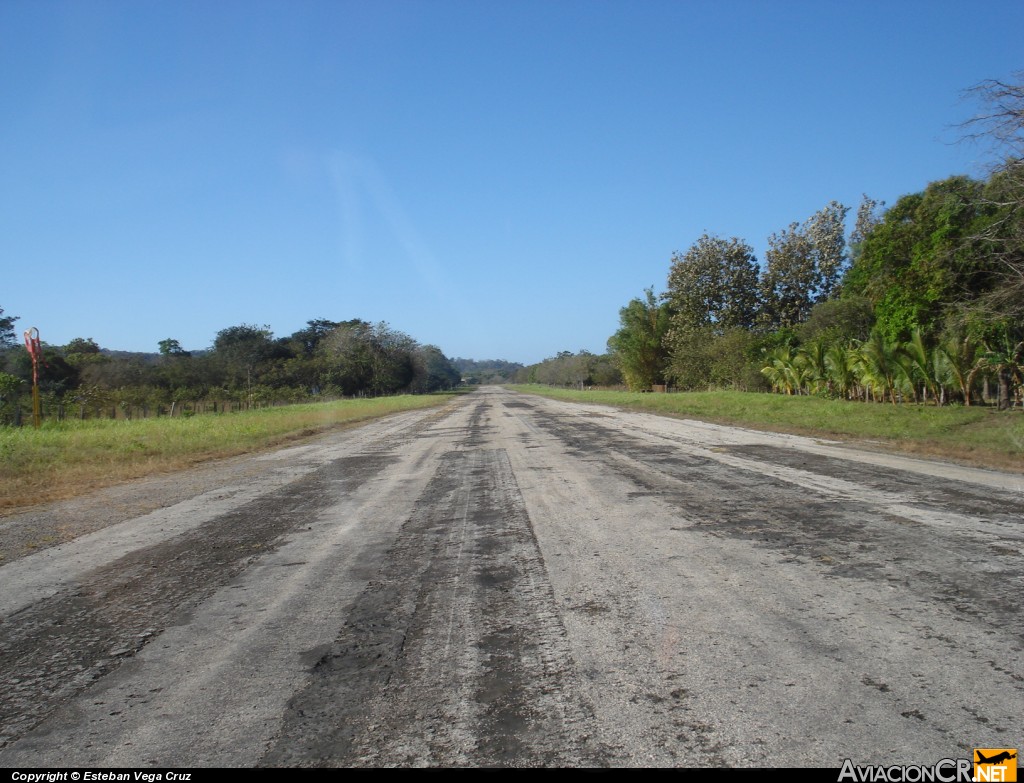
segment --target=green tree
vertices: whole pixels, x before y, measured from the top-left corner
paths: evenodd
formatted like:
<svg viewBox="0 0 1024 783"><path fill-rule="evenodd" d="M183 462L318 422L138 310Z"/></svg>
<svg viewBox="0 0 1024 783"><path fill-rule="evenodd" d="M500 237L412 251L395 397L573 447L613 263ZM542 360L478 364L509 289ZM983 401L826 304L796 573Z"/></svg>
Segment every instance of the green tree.
<svg viewBox="0 0 1024 783"><path fill-rule="evenodd" d="M860 252L843 279L843 295L865 296L875 308L877 327L889 342L908 340L915 326L930 334L939 331L939 326L952 312L963 312L966 302L977 298L988 286L992 260L979 250L978 243L969 241L979 220L984 220L987 209L980 200L983 184L968 177L958 176L929 184L925 191L901 197L885 214L881 222L873 227L860 245Z"/></svg>
<svg viewBox="0 0 1024 783"><path fill-rule="evenodd" d="M4 311L0 306L0 351L17 343L14 326L15 321L19 320L17 316L3 316Z"/></svg>
<svg viewBox="0 0 1024 783"><path fill-rule="evenodd" d="M840 299L830 299L814 305L806 321L794 330L801 342L822 341L828 344L840 343L846 344L851 340L864 340L868 338L875 321L874 311L870 301L863 297L851 295Z"/></svg>
<svg viewBox="0 0 1024 783"><path fill-rule="evenodd" d="M100 346L91 338L74 338L67 344L63 348L65 355L68 356L79 354L98 354L101 350Z"/></svg>
<svg viewBox="0 0 1024 783"><path fill-rule="evenodd" d="M766 328L775 329L795 326L807 318L814 303L814 294L817 276L811 242L798 223L792 223L789 228L768 237L769 248L766 254L766 266L761 277L761 293L764 304L761 321Z"/></svg>
<svg viewBox="0 0 1024 783"><path fill-rule="evenodd" d="M853 260L859 257L864 241L881 219L879 212L885 205L885 201L878 201L863 194L862 199L857 211L855 224L850 236L850 255Z"/></svg>
<svg viewBox="0 0 1024 783"><path fill-rule="evenodd" d="M108 362L109 358L101 353L101 347L91 338L75 338L63 347L63 354L69 364L80 370L90 365L102 364Z"/></svg>
<svg viewBox="0 0 1024 783"><path fill-rule="evenodd" d="M257 369L259 364L272 356L274 348L272 332L268 324L260 327L249 323L222 329L215 337L213 349L216 356L224 364L229 384L236 389L245 389L248 402L252 403L252 388L259 380Z"/></svg>
<svg viewBox="0 0 1024 783"><path fill-rule="evenodd" d="M326 381L346 395L366 394L390 394L411 388L417 376L419 344L408 335L393 329L385 322L372 325L363 321L355 320L342 324L319 342L318 354L324 361L324 376Z"/></svg>
<svg viewBox="0 0 1024 783"><path fill-rule="evenodd" d="M419 348L416 352L415 374L412 386L413 390L419 392L430 392L455 388L461 382L461 375L452 365L450 361L438 347L433 345L427 345Z"/></svg>
<svg viewBox="0 0 1024 783"><path fill-rule="evenodd" d="M314 356L321 341L336 329L342 326L346 322L336 322L325 319L314 319L307 322L306 328L297 331L290 336L288 340L297 344L296 354L300 354L310 357Z"/></svg>
<svg viewBox="0 0 1024 783"><path fill-rule="evenodd" d="M620 310L620 328L608 341L608 347L620 369L626 383L631 390L649 389L653 384L662 383L668 360L668 353L664 340L670 324L670 305L666 302L659 303L653 292L653 287L645 290L644 299L636 298Z"/></svg>
<svg viewBox="0 0 1024 783"><path fill-rule="evenodd" d="M171 338L159 341L158 346L160 354L165 357L190 357L191 353L183 349L178 340Z"/></svg>
<svg viewBox="0 0 1024 783"><path fill-rule="evenodd" d="M373 373L371 350L372 328L368 322L354 320L339 326L318 342L317 352L323 363L323 378L325 383L330 385L343 395L350 396L365 393L370 389Z"/></svg>
<svg viewBox="0 0 1024 783"><path fill-rule="evenodd" d="M759 354L761 339L748 329L736 327L725 330L721 335L715 335L708 345L710 384L720 388L729 388L741 391L750 391L762 389L764 385L755 356Z"/></svg>
<svg viewBox="0 0 1024 783"><path fill-rule="evenodd" d="M857 384L857 351L850 346L837 343L830 344L825 354L825 362L828 375L828 387L830 391L844 399L849 399Z"/></svg>
<svg viewBox="0 0 1024 783"><path fill-rule="evenodd" d="M914 401L918 400L918 385L922 390L922 396L926 401L929 396L938 404L943 404L942 388L946 374L941 355L927 344L920 329L912 330L911 339L902 346L898 360L903 370Z"/></svg>
<svg viewBox="0 0 1024 783"><path fill-rule="evenodd" d="M683 329L670 329L665 341L670 353L669 366L666 374L680 390L701 390L709 388L713 383L713 368L716 358L713 347L717 335L710 326Z"/></svg>
<svg viewBox="0 0 1024 783"><path fill-rule="evenodd" d="M762 272L760 283L763 306L761 320L762 326L770 330L795 326L807 320L814 305L835 295L846 261L844 221L849 208L833 201L806 220L803 224L793 223L786 229L770 236L765 267Z"/></svg>
<svg viewBox="0 0 1024 783"><path fill-rule="evenodd" d="M593 355L589 361L589 375L591 384L595 386L604 387L620 386L624 381L622 373L614 357L609 352L601 355Z"/></svg>
<svg viewBox="0 0 1024 783"><path fill-rule="evenodd" d="M672 258L665 297L673 313L672 328L677 330L711 328L719 334L733 327L749 328L753 326L759 307L758 290L758 266L752 248L743 241L735 237L728 239L704 234L683 254L675 253Z"/></svg>
<svg viewBox="0 0 1024 783"><path fill-rule="evenodd" d="M789 345L781 345L767 353L765 365L761 371L775 391L789 395L800 394L811 376L806 364L806 357L798 351L794 351Z"/></svg>
<svg viewBox="0 0 1024 783"><path fill-rule="evenodd" d="M812 247L817 276L814 298L816 302L826 301L835 295L847 261L845 233L845 221L849 208L836 201L833 201L810 217L805 226L805 230Z"/></svg>
<svg viewBox="0 0 1024 783"><path fill-rule="evenodd" d="M979 356L979 345L961 330L946 333L936 350L941 356L941 361L946 370L949 382L955 386L965 406L971 406L976 377L984 367L984 362Z"/></svg>
<svg viewBox="0 0 1024 783"><path fill-rule="evenodd" d="M371 364L372 368L371 391L375 394L391 394L408 389L414 380L416 372L416 354L420 346L411 336L393 329L385 322L380 322L371 329Z"/></svg>
<svg viewBox="0 0 1024 783"><path fill-rule="evenodd" d="M882 333L876 330L871 335L868 340L860 344L857 360L858 374L862 384L883 399L887 396L894 406L897 402L896 394L902 373L899 361L899 345L888 341Z"/></svg>

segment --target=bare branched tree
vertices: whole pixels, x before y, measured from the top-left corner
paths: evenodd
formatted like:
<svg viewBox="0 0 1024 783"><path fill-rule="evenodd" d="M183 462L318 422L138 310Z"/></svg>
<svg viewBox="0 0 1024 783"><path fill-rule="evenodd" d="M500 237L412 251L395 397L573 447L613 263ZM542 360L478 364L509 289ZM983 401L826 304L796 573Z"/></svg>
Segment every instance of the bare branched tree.
<svg viewBox="0 0 1024 783"><path fill-rule="evenodd" d="M1009 155L1018 158L1024 157L1024 70L1013 74L1016 84L993 80L982 81L965 91L965 96L979 102L983 108L979 113L961 125L965 139L993 144L1001 156Z"/></svg>
<svg viewBox="0 0 1024 783"><path fill-rule="evenodd" d="M981 111L960 126L964 139L991 146L997 161L983 192L984 205L990 217L970 239L997 261L1002 280L977 303L988 316L1000 318L1019 319L1024 315L1024 70L1013 74L1014 83L992 80L983 81L966 91L965 95L981 104Z"/></svg>

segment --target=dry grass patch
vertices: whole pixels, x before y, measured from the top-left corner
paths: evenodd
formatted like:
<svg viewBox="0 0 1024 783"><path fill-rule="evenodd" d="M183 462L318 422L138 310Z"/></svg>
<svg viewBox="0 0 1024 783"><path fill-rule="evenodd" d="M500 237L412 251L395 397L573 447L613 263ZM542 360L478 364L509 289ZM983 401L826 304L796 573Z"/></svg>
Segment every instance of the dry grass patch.
<svg viewBox="0 0 1024 783"><path fill-rule="evenodd" d="M186 418L115 421L110 420L47 422L40 428L0 428L0 511L48 501L72 497L97 488L164 471L175 470L207 460L267 449L284 443L402 411L440 405L450 399L452 395L440 394L335 401L225 414L207 414Z"/></svg>

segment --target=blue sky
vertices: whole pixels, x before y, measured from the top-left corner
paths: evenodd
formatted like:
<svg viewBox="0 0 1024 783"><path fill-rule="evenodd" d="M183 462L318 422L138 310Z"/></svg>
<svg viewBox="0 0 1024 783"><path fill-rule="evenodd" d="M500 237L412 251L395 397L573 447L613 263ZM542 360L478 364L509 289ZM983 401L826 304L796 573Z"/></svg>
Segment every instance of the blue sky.
<svg viewBox="0 0 1024 783"><path fill-rule="evenodd" d="M1024 67L1023 2L827 2L487 1L344 2L0 0L0 307L54 345L85 336L110 349L154 351L169 336L194 349L210 346L217 330L243 323L265 324L284 337L314 318L383 320L452 356L534 362L561 350L601 352L618 325L618 310L649 285L662 292L673 251L684 251L704 231L745 238L762 258L770 234L836 200L855 208L863 192L889 202L954 173L984 176L988 151L956 143L954 126L977 110L960 92L985 78L1007 79Z"/></svg>

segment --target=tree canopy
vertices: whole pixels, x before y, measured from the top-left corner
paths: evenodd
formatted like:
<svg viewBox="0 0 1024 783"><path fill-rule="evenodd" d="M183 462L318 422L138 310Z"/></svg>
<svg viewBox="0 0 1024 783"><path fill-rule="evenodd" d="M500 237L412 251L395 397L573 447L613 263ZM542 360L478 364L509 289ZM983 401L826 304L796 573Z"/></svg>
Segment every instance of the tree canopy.
<svg viewBox="0 0 1024 783"><path fill-rule="evenodd" d="M890 340L907 339L914 328L933 331L940 327L945 317L964 302L973 299L991 288L993 270L990 258L972 237L990 209L981 200L984 184L965 176L956 176L929 184L923 192L910 194L899 199L862 240L858 255L843 281L844 296L864 296L875 308L879 329Z"/></svg>
<svg viewBox="0 0 1024 783"><path fill-rule="evenodd" d="M736 237L726 239L705 233L683 254L672 254L665 297L672 311L672 328L676 330L710 327L720 332L733 327L749 328L753 326L758 310L758 265L752 249L747 243Z"/></svg>
<svg viewBox="0 0 1024 783"><path fill-rule="evenodd" d="M768 328L792 327L806 320L815 304L828 299L836 292L846 261L846 247L844 223L848 208L833 201L801 224L793 223L787 228L770 236L765 268L761 277L761 293L763 301L761 315L762 324Z"/></svg>

